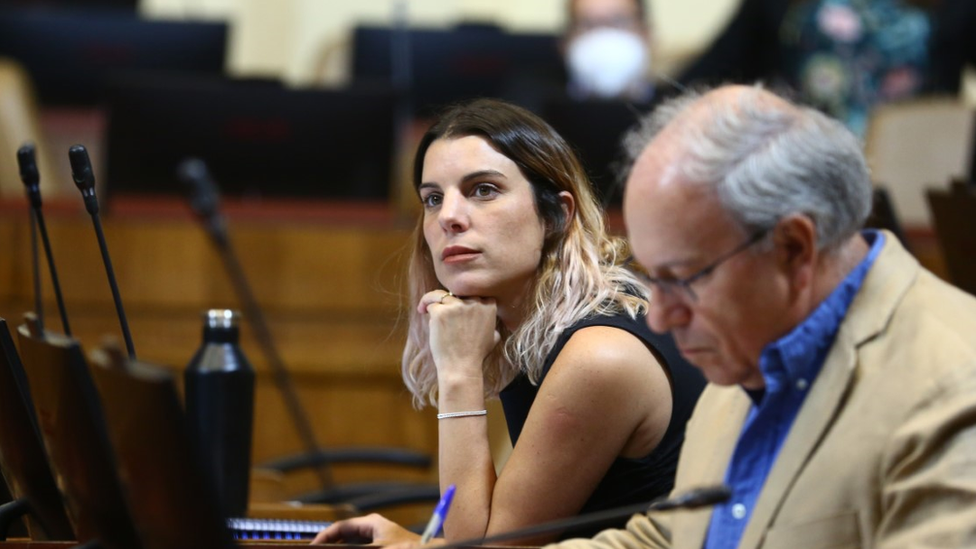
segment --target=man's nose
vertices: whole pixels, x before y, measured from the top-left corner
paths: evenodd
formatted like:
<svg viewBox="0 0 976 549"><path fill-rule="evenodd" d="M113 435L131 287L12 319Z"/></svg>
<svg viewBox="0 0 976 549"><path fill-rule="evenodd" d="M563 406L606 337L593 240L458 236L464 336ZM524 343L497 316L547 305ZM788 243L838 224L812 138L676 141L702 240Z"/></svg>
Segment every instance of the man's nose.
<svg viewBox="0 0 976 549"><path fill-rule="evenodd" d="M688 324L692 314L686 303L675 295L653 284L649 298L646 319L649 328L658 333L666 333L677 327L682 327Z"/></svg>

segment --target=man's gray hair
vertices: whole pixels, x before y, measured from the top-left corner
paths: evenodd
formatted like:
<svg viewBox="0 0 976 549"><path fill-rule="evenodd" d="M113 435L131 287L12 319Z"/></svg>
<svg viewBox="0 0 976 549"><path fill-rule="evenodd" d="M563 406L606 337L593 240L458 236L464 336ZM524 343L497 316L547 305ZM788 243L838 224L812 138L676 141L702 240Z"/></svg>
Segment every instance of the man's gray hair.
<svg viewBox="0 0 976 549"><path fill-rule="evenodd" d="M704 95L700 92L688 92L659 106L623 141L630 167L659 132L694 105L699 104L705 115L701 124L679 122L680 147L683 153L679 158L678 174L688 181L712 186L727 211L749 232L771 228L784 216L798 213L807 215L815 222L819 249L829 249L855 234L863 225L871 210L872 192L869 172L858 139L840 123L811 108L797 106L795 111L770 101L771 94L757 86L738 95L734 101L714 101L698 104Z"/></svg>

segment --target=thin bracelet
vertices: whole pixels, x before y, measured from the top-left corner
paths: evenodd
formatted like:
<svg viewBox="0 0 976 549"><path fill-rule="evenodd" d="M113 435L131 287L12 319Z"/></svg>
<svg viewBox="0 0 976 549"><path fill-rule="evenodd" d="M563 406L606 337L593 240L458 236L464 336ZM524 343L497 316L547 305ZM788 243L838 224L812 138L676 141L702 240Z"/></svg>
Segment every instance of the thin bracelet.
<svg viewBox="0 0 976 549"><path fill-rule="evenodd" d="M451 418L467 417L474 416L483 416L487 414L487 409L471 411L464 411L445 413L437 413L437 420Z"/></svg>

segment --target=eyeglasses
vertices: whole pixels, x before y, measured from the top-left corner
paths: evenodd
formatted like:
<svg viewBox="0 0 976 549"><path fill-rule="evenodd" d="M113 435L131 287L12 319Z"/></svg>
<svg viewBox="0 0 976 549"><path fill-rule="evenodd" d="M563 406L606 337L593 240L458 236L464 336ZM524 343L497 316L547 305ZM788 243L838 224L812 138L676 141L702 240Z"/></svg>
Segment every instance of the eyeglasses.
<svg viewBox="0 0 976 549"><path fill-rule="evenodd" d="M684 278L659 278L650 276L635 263L633 256L628 257L625 263L638 278L649 287L655 287L663 294L670 296L682 291L691 302L697 302L698 298L691 285L697 281L709 275L724 262L760 241L770 230L764 229L755 233L747 240L730 251L720 256L710 264L698 271Z"/></svg>

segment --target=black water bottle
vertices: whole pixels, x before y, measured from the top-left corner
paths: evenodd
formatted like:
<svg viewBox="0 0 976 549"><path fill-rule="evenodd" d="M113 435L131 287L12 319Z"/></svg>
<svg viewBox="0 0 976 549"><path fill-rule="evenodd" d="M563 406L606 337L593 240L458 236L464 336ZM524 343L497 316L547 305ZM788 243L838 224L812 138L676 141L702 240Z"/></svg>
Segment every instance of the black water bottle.
<svg viewBox="0 0 976 549"><path fill-rule="evenodd" d="M235 517L245 516L247 510L254 395L254 370L239 347L239 313L231 310L211 309L204 314L203 343L184 372L186 411L191 434L215 481L226 514Z"/></svg>

